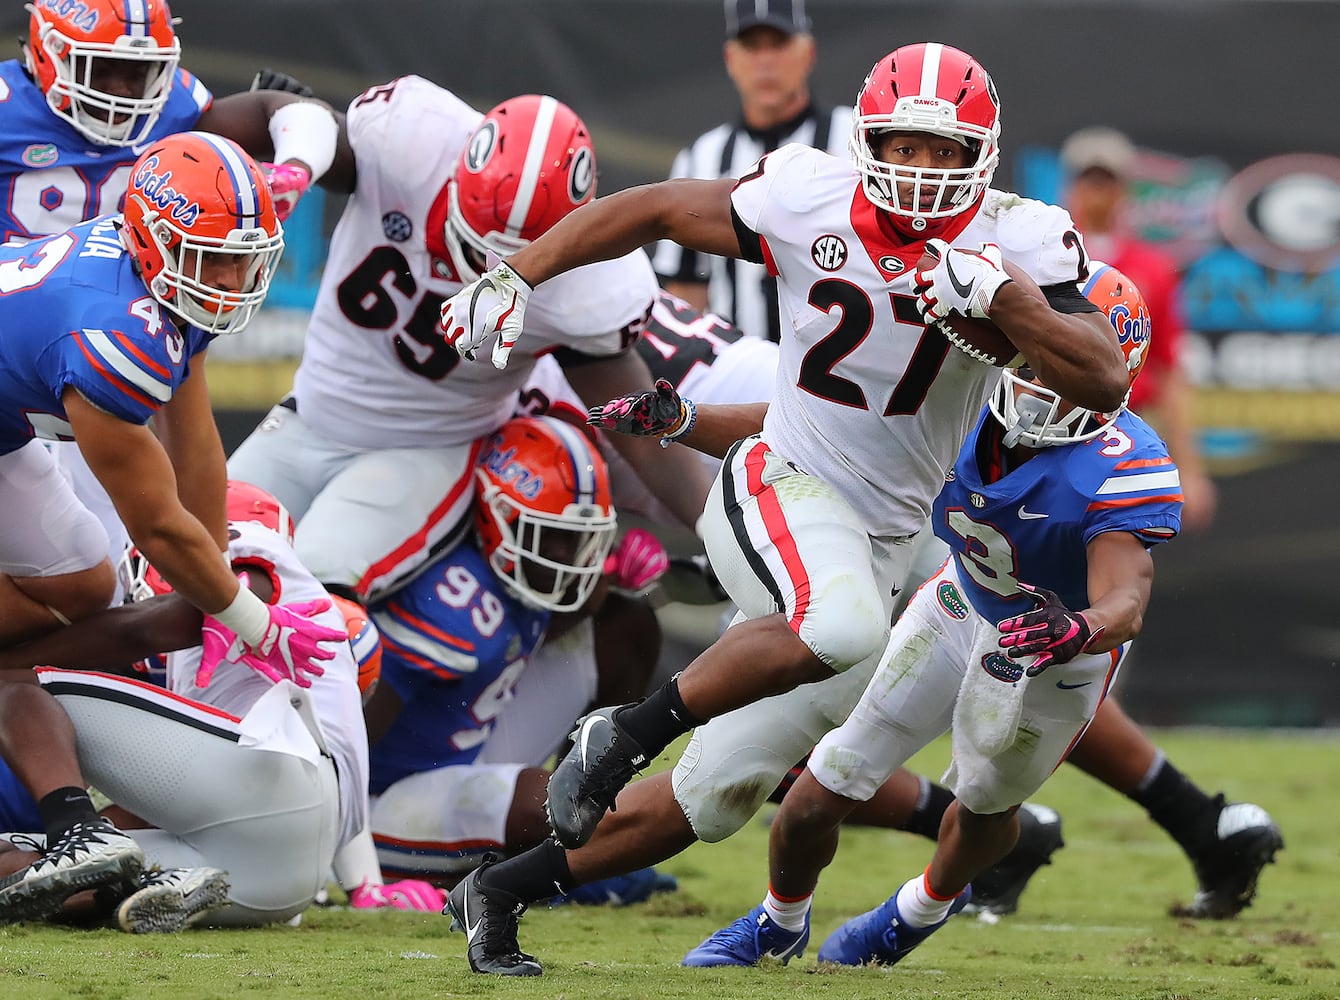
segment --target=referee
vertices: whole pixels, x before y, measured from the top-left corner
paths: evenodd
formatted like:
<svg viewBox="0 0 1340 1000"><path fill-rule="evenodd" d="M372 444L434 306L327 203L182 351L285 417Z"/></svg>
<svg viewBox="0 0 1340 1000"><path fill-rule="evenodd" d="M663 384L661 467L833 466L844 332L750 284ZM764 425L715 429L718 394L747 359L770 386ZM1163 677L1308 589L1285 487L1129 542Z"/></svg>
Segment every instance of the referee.
<svg viewBox="0 0 1340 1000"><path fill-rule="evenodd" d="M789 142L799 142L846 156L852 121L852 107L825 108L812 102L808 81L816 60L816 47L802 0L725 0L727 38L723 51L726 69L742 102L740 120L715 127L678 152L669 177L710 179L742 176L763 155ZM664 288L699 308L726 317L750 334L777 342L780 334L776 282L761 265L699 253L662 240L656 247L653 264Z"/></svg>

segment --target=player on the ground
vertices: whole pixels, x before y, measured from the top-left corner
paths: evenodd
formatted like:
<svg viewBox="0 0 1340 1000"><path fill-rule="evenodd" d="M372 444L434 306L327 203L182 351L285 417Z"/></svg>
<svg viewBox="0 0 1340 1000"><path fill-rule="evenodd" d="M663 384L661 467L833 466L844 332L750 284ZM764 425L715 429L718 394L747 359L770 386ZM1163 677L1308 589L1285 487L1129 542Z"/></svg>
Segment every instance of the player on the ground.
<svg viewBox="0 0 1340 1000"><path fill-rule="evenodd" d="M306 907L325 884L333 859L367 827L368 757L356 663L349 642L340 643L320 673L269 675L208 654L209 648L227 642L196 610L168 589L155 569L136 555L129 591L142 602L104 611L89 620L0 654L0 666L11 671L37 663L67 667L37 671L43 690L10 680L0 686L4 756L33 795L53 848L37 860L22 852L6 854L6 871L28 864L0 883L0 919L36 919L57 914L67 897L84 888L105 884L111 891L120 927L133 932L176 930L193 923L252 925L289 919ZM230 566L261 599L299 601L333 629L343 621L322 588L295 558L287 514L274 498L247 484L233 483L227 492ZM167 651L166 691L93 670L123 670L137 659ZM138 828L119 834L94 812L83 789L89 781L110 797ZM348 885L356 906L361 893L390 897L431 887ZM86 843L94 835L117 847L115 857L95 856ZM74 755L76 740L84 767L81 774ZM62 831L70 823L78 837Z"/></svg>
<svg viewBox="0 0 1340 1000"><path fill-rule="evenodd" d="M766 954L788 959L802 952L809 938L809 908L820 872L835 855L839 823L912 755L952 726L954 742L949 781L956 795L930 866L878 909L850 921L826 940L818 959L846 964L897 963L971 899L970 880L1003 857L1016 840L1016 809L1054 771L1097 711L1143 618L1153 579L1152 547L1177 534L1181 500L1177 471L1158 436L1124 406L1102 415L1066 402L1026 370L1006 370L936 499L932 525L953 555L916 593L894 627L880 664L850 718L821 740L784 801L771 831L770 887L763 903L692 950L685 965L755 964ZM1112 320L1133 383L1148 352L1151 325L1138 291L1123 274L1097 264L1083 291Z"/></svg>
<svg viewBox="0 0 1340 1000"><path fill-rule="evenodd" d="M509 420L485 445L476 474L474 528L469 536L371 611L384 642L381 682L367 708L371 744L372 829L384 871L450 882L476 868L485 854L510 855L535 845L548 834L542 805L548 773L542 766L596 693L597 674L588 622L609 591L603 575L617 527L605 463L581 429L551 416ZM587 890L581 898L605 899L605 890L630 903L639 887L650 893L656 874L650 872ZM536 659L539 647L586 624L588 642L564 645L567 657ZM540 680L549 696L542 705L514 695L537 668L555 675Z"/></svg>
<svg viewBox="0 0 1340 1000"><path fill-rule="evenodd" d="M677 769L677 799L667 801L665 783L630 818L653 817L636 850L648 855L681 838L687 823L704 840L736 827L758 807L752 796L723 794L724 789L757 788L760 799L855 704L885 639L894 595L903 584L911 545L996 374L928 328L954 312L989 318L1008 335L1049 386L1097 412L1117 408L1129 387L1123 359L1104 317L1074 286L1087 264L1081 238L1062 209L988 189L998 157L999 105L988 75L972 57L946 45L927 43L902 48L877 62L859 95L853 138L855 164L799 145L783 147L738 181L675 181L632 189L585 206L455 297L442 310L447 339L467 358L491 344L494 364L505 364L534 286L569 268L665 237L710 252L765 262L778 276L784 328L777 385L762 434L738 442L723 464L700 525L713 566L742 613L719 641L643 703L589 714L549 784L548 813L560 844L583 845L630 776L679 735L703 723ZM515 906L536 896L542 881L571 884L575 874L557 843L471 874L452 894L452 911L474 929L469 958L476 971L534 975L540 967L515 945ZM1004 257L1043 287L1046 299L1035 298L1005 272ZM745 755L718 754L711 738L724 729ZM941 239L938 263L918 269L931 238ZM669 437L691 430L691 411Z"/></svg>
<svg viewBox="0 0 1340 1000"><path fill-rule="evenodd" d="M605 398L627 381L650 388L645 367L631 348L656 293L654 274L641 249L573 273L536 296L513 366L505 371L462 363L437 330L440 304L486 268L486 255L508 256L595 194L595 155L585 126L573 111L550 96L513 97L483 116L454 95L419 77L407 76L370 89L351 102L346 118L351 154L338 156L332 172L352 195L336 228L291 395L281 401L230 458L230 475L271 489L298 518L297 547L302 558L332 591L364 601L384 594L461 535L469 524L476 442L507 421L535 357L552 350L583 399ZM691 455L666 456L651 441L620 449L682 522L691 525L703 508L707 479Z"/></svg>

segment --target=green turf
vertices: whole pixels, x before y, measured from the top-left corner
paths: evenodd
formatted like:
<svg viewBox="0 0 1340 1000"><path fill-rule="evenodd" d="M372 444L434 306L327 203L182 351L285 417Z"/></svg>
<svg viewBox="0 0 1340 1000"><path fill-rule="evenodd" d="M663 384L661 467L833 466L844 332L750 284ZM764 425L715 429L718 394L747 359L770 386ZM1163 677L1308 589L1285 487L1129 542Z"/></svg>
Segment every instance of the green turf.
<svg viewBox="0 0 1340 1000"><path fill-rule="evenodd" d="M546 964L543 979L507 981L471 975L463 957L463 940L442 917L312 910L299 927L144 937L36 926L0 927L0 998L317 998L539 997L548 998L741 998L775 1000L783 991L800 990L825 998L964 998L968 1000L1246 1000L1252 998L1339 1000L1340 983L1340 849L1333 789L1340 770L1340 740L1320 735L1168 731L1156 735L1174 761L1208 789L1265 805L1280 823L1288 846L1266 871L1257 903L1234 922L1195 923L1166 916L1169 904L1189 898L1194 886L1190 868L1176 847L1130 803L1067 767L1035 798L1062 811L1067 845L1033 882L1017 914L993 926L958 917L896 969L819 970L812 959L820 940L843 919L881 901L899 882L924 866L929 844L900 834L850 830L816 897L810 953L789 967L688 971L677 964L688 947L758 902L765 886L765 827L757 822L723 845L697 847L664 866L681 878L681 892L623 910L572 907L533 910L521 922L522 943ZM946 745L940 742L916 762L934 776L945 765Z"/></svg>

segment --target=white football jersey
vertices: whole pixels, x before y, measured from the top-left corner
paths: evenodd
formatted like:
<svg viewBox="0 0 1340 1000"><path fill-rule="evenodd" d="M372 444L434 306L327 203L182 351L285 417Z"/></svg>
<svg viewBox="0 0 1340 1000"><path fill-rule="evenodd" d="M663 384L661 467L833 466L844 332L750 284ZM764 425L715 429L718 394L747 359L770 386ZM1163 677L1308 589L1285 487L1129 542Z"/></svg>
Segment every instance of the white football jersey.
<svg viewBox="0 0 1340 1000"><path fill-rule="evenodd" d="M952 348L940 333L921 324L912 290L914 268L923 246L900 237L860 192L860 175L849 161L794 143L766 156L731 195L736 214L760 239L762 256L778 278L782 328L776 391L765 421L763 437L776 452L835 487L875 535L911 535L923 526L965 436L977 417L999 372ZM1004 256L1045 286L1078 280L1084 250L1076 229L1064 209L990 189L979 212L951 244L959 247L998 243Z"/></svg>
<svg viewBox="0 0 1340 1000"><path fill-rule="evenodd" d="M537 355L558 347L596 356L618 354L636 334L656 292L655 276L643 251L575 270L543 284L529 300L525 329L503 371L493 368L486 349L477 362L462 361L439 333L440 305L463 287L445 251L446 186L463 147L483 116L447 91L417 76L407 76L367 91L349 105L346 126L357 164L357 185L335 229L293 390L303 421L328 439L355 448L431 447L467 443L495 429L508 419Z"/></svg>
<svg viewBox="0 0 1340 1000"><path fill-rule="evenodd" d="M358 666L348 642L336 645L334 658L322 662L324 674L311 680L310 697L320 730L337 769L340 792L340 845L345 843L365 827L368 817L369 752L358 681ZM280 603L289 604L327 598L327 592L301 563L285 537L255 522L229 522L229 558L235 566L247 565L251 573L264 573L270 578ZM207 688L195 687L195 677L203 650L198 646L167 655L167 688L174 693L242 717L274 683L246 665L221 663ZM324 626L344 631L345 625L341 612L333 606L315 617Z"/></svg>

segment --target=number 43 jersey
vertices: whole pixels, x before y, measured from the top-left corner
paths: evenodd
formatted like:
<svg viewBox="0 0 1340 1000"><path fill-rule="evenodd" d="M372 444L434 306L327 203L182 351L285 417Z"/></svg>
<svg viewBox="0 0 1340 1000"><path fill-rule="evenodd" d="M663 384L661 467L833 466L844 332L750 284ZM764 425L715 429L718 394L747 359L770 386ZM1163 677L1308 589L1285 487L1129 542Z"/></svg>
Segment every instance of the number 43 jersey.
<svg viewBox="0 0 1340 1000"><path fill-rule="evenodd" d="M948 544L959 566L970 603L983 618L994 623L1032 609L1034 603L1017 589L1019 581L1056 592L1068 609L1081 610L1089 606L1086 546L1099 534L1128 530L1148 546L1171 539L1179 532L1182 495L1178 472L1160 438L1144 421L1128 410L1094 440L1039 449L1031 458L988 484L980 469L992 462L991 452L1000 435L1000 426L985 409L936 501L933 518L934 533Z"/></svg>
<svg viewBox="0 0 1340 1000"><path fill-rule="evenodd" d="M996 378L997 371L970 358L921 322L912 291L914 266L924 251L924 240L906 240L862 194L859 174L850 161L794 143L765 156L737 185L731 197L739 222L758 239L750 251L777 276L782 324L777 391L766 418L763 437L778 454L837 489L873 535L911 535L919 530L954 458ZM1064 209L990 189L980 209L949 242L955 246L1000 245L1003 257L1026 271L1042 287L1078 281L1084 259L1081 239Z"/></svg>
<svg viewBox="0 0 1340 1000"><path fill-rule="evenodd" d="M346 126L357 164L357 185L335 229L294 386L299 413L310 427L330 440L354 448L438 447L464 444L496 429L509 418L537 355L558 347L594 356L615 355L630 346L658 290L650 262L641 250L625 257L580 268L543 284L529 300L525 329L502 372L485 358L464 363L439 332L440 305L463 286L444 244L449 182L462 149L484 117L452 94L419 77L407 76L366 91L349 105Z"/></svg>
<svg viewBox="0 0 1340 1000"><path fill-rule="evenodd" d="M457 547L371 610L384 644L380 684L388 684L404 703L393 726L372 748L371 790L375 795L406 776L450 765L473 763L549 624L549 612L529 607L511 595L490 568L472 538Z"/></svg>

